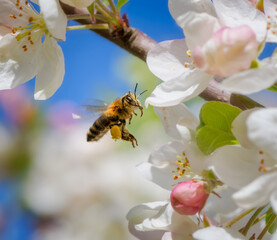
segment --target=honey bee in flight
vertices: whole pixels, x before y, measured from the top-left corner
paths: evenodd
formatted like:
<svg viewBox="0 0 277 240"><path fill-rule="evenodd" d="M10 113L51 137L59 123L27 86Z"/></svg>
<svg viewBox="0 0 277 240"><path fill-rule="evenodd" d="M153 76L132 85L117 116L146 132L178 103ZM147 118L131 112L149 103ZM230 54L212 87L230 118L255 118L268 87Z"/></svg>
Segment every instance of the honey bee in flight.
<svg viewBox="0 0 277 240"><path fill-rule="evenodd" d="M138 145L136 138L125 128L127 119L130 125L133 115L136 115L135 110L139 109L141 113L140 118L143 114L143 107L138 99L146 90L139 94L138 98L136 95L137 83L133 94L130 91L122 97L117 99L111 104L107 108L97 120L93 124L89 129L87 135L87 141L90 142L97 141L103 136L110 130L113 138L120 139L131 142L133 147L135 148L135 145Z"/></svg>

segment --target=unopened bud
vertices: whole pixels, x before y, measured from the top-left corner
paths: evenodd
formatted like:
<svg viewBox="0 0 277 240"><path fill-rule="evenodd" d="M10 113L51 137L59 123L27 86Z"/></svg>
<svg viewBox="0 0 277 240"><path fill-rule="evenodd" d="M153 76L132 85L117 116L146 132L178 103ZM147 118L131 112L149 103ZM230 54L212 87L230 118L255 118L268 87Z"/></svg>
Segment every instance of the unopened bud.
<svg viewBox="0 0 277 240"><path fill-rule="evenodd" d="M179 183L172 191L170 197L172 206L175 211L182 215L193 215L199 212L203 207L209 195L208 187L206 182L192 179L192 180L184 182Z"/></svg>

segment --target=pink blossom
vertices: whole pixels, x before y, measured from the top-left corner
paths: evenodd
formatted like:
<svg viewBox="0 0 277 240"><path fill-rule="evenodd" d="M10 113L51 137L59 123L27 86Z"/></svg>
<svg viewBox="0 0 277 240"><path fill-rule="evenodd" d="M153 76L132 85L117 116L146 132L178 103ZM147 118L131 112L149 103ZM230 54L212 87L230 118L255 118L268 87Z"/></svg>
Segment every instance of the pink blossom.
<svg viewBox="0 0 277 240"><path fill-rule="evenodd" d="M179 183L172 191L170 197L172 206L175 211L182 215L193 215L200 211L203 207L209 195L208 187L206 182L199 180L192 179L192 180L184 182Z"/></svg>
<svg viewBox="0 0 277 240"><path fill-rule="evenodd" d="M219 30L213 35L211 39L206 42L203 46L196 46L192 53L194 61L198 68L210 74L220 77L227 77L238 72L248 69L251 65L252 61L256 58L258 49L258 44L255 33L251 28L246 25L241 26L232 28L228 27L224 27Z"/></svg>

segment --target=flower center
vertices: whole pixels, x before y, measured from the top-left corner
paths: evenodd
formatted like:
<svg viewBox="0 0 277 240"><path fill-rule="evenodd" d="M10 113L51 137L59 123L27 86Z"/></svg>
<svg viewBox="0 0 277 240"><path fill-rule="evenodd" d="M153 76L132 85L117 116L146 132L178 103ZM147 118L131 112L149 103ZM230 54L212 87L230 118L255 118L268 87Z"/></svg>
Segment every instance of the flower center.
<svg viewBox="0 0 277 240"><path fill-rule="evenodd" d="M22 49L25 51L29 50L28 49L28 45L33 45L37 40L41 39L42 32L45 35L48 31L45 22L41 15L36 12L34 8L31 7L28 1L24 1L22 4L20 0L17 0L15 4L15 8L17 8L18 15L13 14L9 14L9 17L13 19L20 19L22 23L24 26L14 27L12 30L12 34L16 34L16 38L18 42L23 39L28 41L24 41L24 45L22 45ZM41 34L36 34L39 33Z"/></svg>
<svg viewBox="0 0 277 240"><path fill-rule="evenodd" d="M173 179L176 180L182 178L184 174L187 176L194 176L194 174L192 173L188 158L186 156L184 151L182 154L182 158L181 156L176 156L178 160L176 162L177 166L178 165L176 170L175 170L171 172L176 174L174 176L173 174Z"/></svg>

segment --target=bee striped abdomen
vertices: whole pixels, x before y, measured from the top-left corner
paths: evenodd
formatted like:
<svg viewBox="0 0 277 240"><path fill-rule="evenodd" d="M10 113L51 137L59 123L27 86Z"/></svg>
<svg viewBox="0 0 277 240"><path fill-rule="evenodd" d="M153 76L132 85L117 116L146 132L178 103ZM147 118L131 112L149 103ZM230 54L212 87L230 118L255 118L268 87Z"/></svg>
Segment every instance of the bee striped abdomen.
<svg viewBox="0 0 277 240"><path fill-rule="evenodd" d="M108 117L104 114L102 114L94 123L90 128L88 131L87 136L87 140L88 142L92 141L96 141L98 140L109 131L109 127L112 123L114 119L110 119L110 117Z"/></svg>

